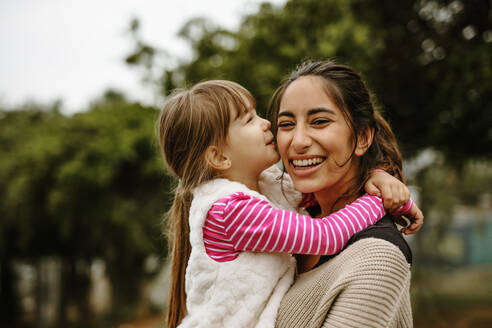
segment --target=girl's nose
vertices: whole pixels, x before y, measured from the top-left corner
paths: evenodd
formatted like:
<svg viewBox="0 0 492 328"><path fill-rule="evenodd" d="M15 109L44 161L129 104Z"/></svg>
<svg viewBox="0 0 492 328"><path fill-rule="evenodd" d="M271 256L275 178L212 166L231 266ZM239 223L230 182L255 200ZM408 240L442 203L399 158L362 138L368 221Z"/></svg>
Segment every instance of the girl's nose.
<svg viewBox="0 0 492 328"><path fill-rule="evenodd" d="M262 118L263 122L262 123L264 127L264 129L265 131L270 129L271 125L271 122L269 120L265 119Z"/></svg>

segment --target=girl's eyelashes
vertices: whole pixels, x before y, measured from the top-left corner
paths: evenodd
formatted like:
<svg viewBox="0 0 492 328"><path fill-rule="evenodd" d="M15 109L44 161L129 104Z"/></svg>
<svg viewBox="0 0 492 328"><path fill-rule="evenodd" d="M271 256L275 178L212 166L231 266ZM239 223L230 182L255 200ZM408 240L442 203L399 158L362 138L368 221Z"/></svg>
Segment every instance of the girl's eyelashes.
<svg viewBox="0 0 492 328"><path fill-rule="evenodd" d="M247 115L246 119L246 123L251 123L249 122L253 121L256 116L256 111L250 111Z"/></svg>

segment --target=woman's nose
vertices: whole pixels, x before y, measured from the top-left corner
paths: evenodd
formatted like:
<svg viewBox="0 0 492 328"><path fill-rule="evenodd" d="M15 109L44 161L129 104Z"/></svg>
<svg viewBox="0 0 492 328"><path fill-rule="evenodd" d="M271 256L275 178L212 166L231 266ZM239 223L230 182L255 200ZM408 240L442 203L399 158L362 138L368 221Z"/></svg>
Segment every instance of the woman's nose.
<svg viewBox="0 0 492 328"><path fill-rule="evenodd" d="M294 149L297 153L301 153L311 146L312 144L312 140L305 129L302 127L297 127L295 130L294 135L292 141L292 145Z"/></svg>

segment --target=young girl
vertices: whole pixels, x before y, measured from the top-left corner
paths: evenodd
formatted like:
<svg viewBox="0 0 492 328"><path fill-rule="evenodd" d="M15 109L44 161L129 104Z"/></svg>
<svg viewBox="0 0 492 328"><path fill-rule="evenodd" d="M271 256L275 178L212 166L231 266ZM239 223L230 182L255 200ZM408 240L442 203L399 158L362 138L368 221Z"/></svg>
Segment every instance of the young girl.
<svg viewBox="0 0 492 328"><path fill-rule="evenodd" d="M283 296L293 281L295 263L290 253L317 254L336 254L353 234L366 228L384 216L385 212L380 197L365 195L341 210L321 219L315 219L294 212L301 199L288 178L280 182L281 172L274 165L279 159L270 129L270 123L256 115L254 99L248 91L236 83L225 81L208 81L196 85L189 90L176 93L171 97L162 111L159 124L160 142L165 160L170 169L179 179L169 217L174 236L170 301L167 327L273 327L278 307ZM417 215L420 210L410 201L393 214ZM298 159L297 166L312 164L320 159Z"/></svg>

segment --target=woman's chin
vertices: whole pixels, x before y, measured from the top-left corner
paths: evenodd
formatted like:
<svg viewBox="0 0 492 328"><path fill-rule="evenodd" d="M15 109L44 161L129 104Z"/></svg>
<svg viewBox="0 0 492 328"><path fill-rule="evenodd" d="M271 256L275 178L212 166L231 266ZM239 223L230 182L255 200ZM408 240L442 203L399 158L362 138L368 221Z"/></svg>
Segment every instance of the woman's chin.
<svg viewBox="0 0 492 328"><path fill-rule="evenodd" d="M314 181L299 180L293 179L294 186L296 190L302 193L313 193L318 191L322 189L320 185Z"/></svg>

